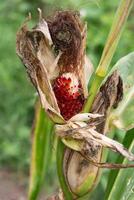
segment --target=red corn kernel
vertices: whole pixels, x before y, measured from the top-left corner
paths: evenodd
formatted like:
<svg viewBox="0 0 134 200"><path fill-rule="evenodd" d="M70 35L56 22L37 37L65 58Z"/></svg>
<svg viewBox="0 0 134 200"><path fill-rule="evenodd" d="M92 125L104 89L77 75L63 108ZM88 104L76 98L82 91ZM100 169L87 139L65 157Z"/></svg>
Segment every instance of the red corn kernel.
<svg viewBox="0 0 134 200"><path fill-rule="evenodd" d="M55 79L53 84L53 88L57 101L58 105L60 109L61 115L65 118L63 119L68 120L73 116L78 113L82 110L82 107L84 103L84 96L82 92L82 87L77 78L73 73L64 73L64 74Z"/></svg>

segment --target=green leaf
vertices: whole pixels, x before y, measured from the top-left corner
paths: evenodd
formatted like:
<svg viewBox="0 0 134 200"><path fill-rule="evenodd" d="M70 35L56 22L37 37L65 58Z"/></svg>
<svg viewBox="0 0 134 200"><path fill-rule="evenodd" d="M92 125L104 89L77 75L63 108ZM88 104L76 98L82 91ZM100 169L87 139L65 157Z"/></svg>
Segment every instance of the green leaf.
<svg viewBox="0 0 134 200"><path fill-rule="evenodd" d="M119 170L114 170L116 171L111 170L109 177L106 191L105 196L105 200L111 200L115 199L122 200L130 200L134 199L134 170L132 169L121 169ZM128 151L133 151L134 153L134 129L133 129L129 131L128 131L125 136L123 144L130 150ZM128 163L127 159L123 158L124 157L119 156L116 163L121 163L125 164Z"/></svg>
<svg viewBox="0 0 134 200"><path fill-rule="evenodd" d="M134 51L126 56L120 59L114 67L113 66L112 72L117 69L123 81L123 99L119 104L117 108L117 109L114 110L111 115L112 121L115 126L120 129L130 130L133 126L134 128L134 113L133 115L134 109Z"/></svg>
<svg viewBox="0 0 134 200"><path fill-rule="evenodd" d="M33 137L32 152L31 168L30 175L29 194L29 200L36 200L39 193L42 185L42 181L43 181L45 176L45 172L47 172L48 165L51 155L51 145L50 145L52 133L53 124L46 115L43 109L38 105L36 112Z"/></svg>

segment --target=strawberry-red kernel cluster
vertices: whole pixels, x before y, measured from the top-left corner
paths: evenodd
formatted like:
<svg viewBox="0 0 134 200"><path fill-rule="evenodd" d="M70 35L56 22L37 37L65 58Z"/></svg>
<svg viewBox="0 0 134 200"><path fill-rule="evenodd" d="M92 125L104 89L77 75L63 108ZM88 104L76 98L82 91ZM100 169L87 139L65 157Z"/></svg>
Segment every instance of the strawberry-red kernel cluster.
<svg viewBox="0 0 134 200"><path fill-rule="evenodd" d="M72 85L72 81L71 77L60 76L54 80L53 88L57 101L58 105L60 109L61 115L65 118L63 119L68 120L73 116L81 111L84 103L84 96L82 92L82 87L80 83L78 85L76 84Z"/></svg>

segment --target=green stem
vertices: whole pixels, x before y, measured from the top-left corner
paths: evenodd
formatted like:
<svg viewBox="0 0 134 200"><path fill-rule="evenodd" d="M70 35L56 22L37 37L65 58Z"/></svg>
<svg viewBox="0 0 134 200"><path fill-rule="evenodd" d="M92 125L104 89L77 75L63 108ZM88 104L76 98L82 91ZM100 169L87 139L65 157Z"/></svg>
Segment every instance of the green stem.
<svg viewBox="0 0 134 200"><path fill-rule="evenodd" d="M63 170L63 166L64 152L66 147L65 146L60 139L58 139L57 152L57 157L56 155L57 161L57 171L61 187L62 190L64 194L65 198L65 200L73 200L73 196L71 192L69 190L68 186L67 186Z"/></svg>
<svg viewBox="0 0 134 200"><path fill-rule="evenodd" d="M100 77L96 74L95 75L91 86L90 91L89 97L86 102L83 109L83 112L89 112L89 111L91 108L93 102L96 95L96 93L98 90L103 79L104 78Z"/></svg>
<svg viewBox="0 0 134 200"><path fill-rule="evenodd" d="M92 104L100 86L103 80L107 74L108 69L114 54L117 46L119 42L121 35L125 26L125 24L131 9L133 4L133 0L121 0L120 4L117 10L113 23L105 46L99 64L95 73L95 76L90 89L89 92L89 96L83 110L85 112L89 112L91 108Z"/></svg>
<svg viewBox="0 0 134 200"><path fill-rule="evenodd" d="M46 176L46 172L48 171L49 166L48 162L49 163L50 160L51 162L52 152L52 147L51 142L53 131L53 122L47 117L49 116L46 116L46 120L47 124L45 131L46 132L45 137L44 152L45 152L44 157L44 168L43 175L43 179L47 177L44 176Z"/></svg>
<svg viewBox="0 0 134 200"><path fill-rule="evenodd" d="M32 154L31 169L30 176L29 195L29 200L36 200L41 188L43 179L44 179L45 173L47 171L46 168L48 165L49 160L50 156L50 142L52 126L53 126L52 123L47 117L43 109L39 106L36 111L36 116L34 132L33 139L32 150Z"/></svg>

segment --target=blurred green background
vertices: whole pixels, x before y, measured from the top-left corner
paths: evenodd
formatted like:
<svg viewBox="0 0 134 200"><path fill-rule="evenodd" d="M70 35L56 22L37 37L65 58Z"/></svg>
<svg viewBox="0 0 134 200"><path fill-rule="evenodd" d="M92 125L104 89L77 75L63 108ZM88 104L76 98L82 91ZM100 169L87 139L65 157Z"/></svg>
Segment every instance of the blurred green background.
<svg viewBox="0 0 134 200"><path fill-rule="evenodd" d="M1 0L0 3L0 168L5 168L13 170L16 172L20 172L28 173L30 160L31 138L30 132L34 115L34 105L36 97L36 93L27 77L25 69L22 65L16 54L15 49L16 32L28 14L28 12L31 12L34 21L36 23L38 13L37 12L37 8L39 7L43 10L44 16L50 16L55 10L68 9L72 9L80 11L83 19L87 21L88 28L87 43L87 53L90 57L95 67L97 66L114 16L119 0L37 0ZM133 41L133 24L134 11L132 11L118 47L112 63L113 64L120 58L125 55L134 50Z"/></svg>

